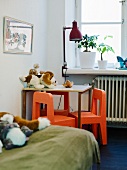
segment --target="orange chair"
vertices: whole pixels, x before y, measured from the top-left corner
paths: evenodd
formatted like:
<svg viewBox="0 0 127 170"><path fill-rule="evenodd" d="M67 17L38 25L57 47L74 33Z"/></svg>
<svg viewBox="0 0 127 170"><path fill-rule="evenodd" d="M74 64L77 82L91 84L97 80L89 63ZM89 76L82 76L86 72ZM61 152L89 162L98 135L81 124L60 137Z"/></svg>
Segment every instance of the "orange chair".
<svg viewBox="0 0 127 170"><path fill-rule="evenodd" d="M96 138L97 136L98 125L100 125L100 128L101 142L104 146L105 145L107 144L107 134L106 117L106 95L105 91L100 89L94 88L92 94L92 99L91 112L86 112L82 111L81 114L81 127L84 124L90 124L92 125L92 129L93 133L95 136ZM69 113L69 116L71 116L75 118L76 120L76 126L77 128L78 120L78 112L73 112Z"/></svg>
<svg viewBox="0 0 127 170"><path fill-rule="evenodd" d="M57 125L66 126L75 127L75 118L74 118L60 114L59 115L55 114L54 113L53 97L51 93L41 92L34 92L33 99L33 106L32 119L38 119L36 118L40 117L40 104L45 104L46 106L46 108L47 116L43 116L43 117L47 117L50 121L52 125Z"/></svg>

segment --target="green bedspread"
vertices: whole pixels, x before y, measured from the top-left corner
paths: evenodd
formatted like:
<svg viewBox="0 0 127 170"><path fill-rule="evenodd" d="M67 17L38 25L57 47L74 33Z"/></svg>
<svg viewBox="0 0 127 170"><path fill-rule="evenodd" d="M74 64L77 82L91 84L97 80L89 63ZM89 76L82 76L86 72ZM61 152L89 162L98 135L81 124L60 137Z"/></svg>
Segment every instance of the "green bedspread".
<svg viewBox="0 0 127 170"><path fill-rule="evenodd" d="M58 126L51 126L43 130L33 133L28 142L26 146L19 148L8 150L3 149L3 151L0 155L0 170L55 170L90 170L91 165L92 167L93 162L98 163L100 162L100 157L98 144L95 139L92 133L89 132L85 130L68 127Z"/></svg>

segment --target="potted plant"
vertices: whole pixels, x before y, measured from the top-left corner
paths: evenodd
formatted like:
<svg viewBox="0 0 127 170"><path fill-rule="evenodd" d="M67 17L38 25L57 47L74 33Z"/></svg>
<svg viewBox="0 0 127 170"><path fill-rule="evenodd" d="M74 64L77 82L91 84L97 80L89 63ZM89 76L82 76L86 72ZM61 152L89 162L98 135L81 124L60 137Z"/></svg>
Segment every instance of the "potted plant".
<svg viewBox="0 0 127 170"><path fill-rule="evenodd" d="M82 53L81 51L79 56L80 62L80 67L83 68L90 68L90 69L94 67L95 62L96 52L91 52L91 50L97 47L97 43L98 37L100 35L96 35L88 36L86 33L83 37L82 35L82 39L78 44L78 48L83 50L82 51Z"/></svg>
<svg viewBox="0 0 127 170"><path fill-rule="evenodd" d="M99 43L101 44L97 45L97 50L100 54L101 52L101 60L98 61L98 67L101 69L105 69L107 66L107 60L103 60L103 54L110 51L114 53L115 53L113 48L109 45L104 43ZM105 35L104 40L106 40L108 38L113 38L113 36L108 36L110 35L106 36Z"/></svg>

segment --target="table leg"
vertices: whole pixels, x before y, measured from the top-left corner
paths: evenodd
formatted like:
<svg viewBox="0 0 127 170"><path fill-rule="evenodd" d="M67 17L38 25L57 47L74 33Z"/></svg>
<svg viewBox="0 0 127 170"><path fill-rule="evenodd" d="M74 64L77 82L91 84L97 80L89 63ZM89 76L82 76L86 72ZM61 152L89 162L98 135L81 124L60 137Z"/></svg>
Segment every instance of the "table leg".
<svg viewBox="0 0 127 170"><path fill-rule="evenodd" d="M79 92L78 95L78 128L82 127L81 126L81 94L83 94Z"/></svg>
<svg viewBox="0 0 127 170"><path fill-rule="evenodd" d="M69 92L66 92L62 91L64 92L60 91L48 91L50 92L46 91L49 93L56 95L60 95L64 96L64 108L65 109L61 110L58 109L54 111L58 114L59 114L59 113L66 116L70 113L70 105L69 101L70 103L69 96Z"/></svg>
<svg viewBox="0 0 127 170"><path fill-rule="evenodd" d="M91 101L92 90L93 89L89 90L88 94L89 92L88 97L88 111L91 111Z"/></svg>
<svg viewBox="0 0 127 170"><path fill-rule="evenodd" d="M24 89L22 92L22 118L26 119L26 91Z"/></svg>

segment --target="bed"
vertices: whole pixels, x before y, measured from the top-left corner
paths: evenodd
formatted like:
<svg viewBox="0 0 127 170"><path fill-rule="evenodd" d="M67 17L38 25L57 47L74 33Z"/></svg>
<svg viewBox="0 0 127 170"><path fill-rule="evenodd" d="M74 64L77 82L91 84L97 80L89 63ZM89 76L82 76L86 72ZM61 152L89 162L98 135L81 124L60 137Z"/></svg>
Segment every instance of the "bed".
<svg viewBox="0 0 127 170"><path fill-rule="evenodd" d="M31 170L90 170L94 162L95 163L100 163L100 154L98 144L93 135L91 132L81 129L74 128L61 126L52 125L41 131L34 132L30 138L28 142L24 147L12 149L13 150L5 150L3 147L3 151L0 155L0 170L26 170L24 169Z"/></svg>

